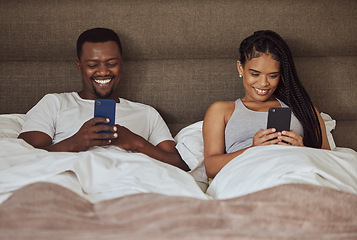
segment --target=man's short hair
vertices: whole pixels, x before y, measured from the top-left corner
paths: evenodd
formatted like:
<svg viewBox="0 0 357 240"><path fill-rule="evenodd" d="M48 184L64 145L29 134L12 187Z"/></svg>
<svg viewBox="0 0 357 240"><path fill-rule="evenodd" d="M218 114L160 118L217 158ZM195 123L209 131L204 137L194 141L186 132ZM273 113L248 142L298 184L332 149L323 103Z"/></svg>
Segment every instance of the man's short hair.
<svg viewBox="0 0 357 240"><path fill-rule="evenodd" d="M85 42L99 43L103 42L112 41L116 42L120 51L121 56L122 54L122 48L121 43L119 37L113 30L105 28L95 28L84 31L81 35L80 35L77 41L77 56L79 60L82 52L82 47Z"/></svg>

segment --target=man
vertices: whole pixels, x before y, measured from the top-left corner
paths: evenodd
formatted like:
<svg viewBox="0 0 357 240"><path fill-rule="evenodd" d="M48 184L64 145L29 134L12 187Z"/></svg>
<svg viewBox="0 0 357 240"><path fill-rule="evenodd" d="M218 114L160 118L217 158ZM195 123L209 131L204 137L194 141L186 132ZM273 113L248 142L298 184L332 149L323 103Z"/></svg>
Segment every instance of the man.
<svg viewBox="0 0 357 240"><path fill-rule="evenodd" d="M123 62L122 49L119 37L113 30L102 28L95 28L83 32L77 40L77 66L82 76L83 89L79 92L55 94L48 94L34 107L27 114L27 118L19 137L35 147L51 151L60 151L77 152L87 150L94 146L115 145L129 151L140 152L158 160L178 167L188 172L189 169L176 150L175 143L167 126L157 111L152 107L120 98L117 94L118 85L121 77ZM111 126L97 123L107 123L109 119L97 117L93 119L94 99L112 99L116 101L116 126Z"/></svg>

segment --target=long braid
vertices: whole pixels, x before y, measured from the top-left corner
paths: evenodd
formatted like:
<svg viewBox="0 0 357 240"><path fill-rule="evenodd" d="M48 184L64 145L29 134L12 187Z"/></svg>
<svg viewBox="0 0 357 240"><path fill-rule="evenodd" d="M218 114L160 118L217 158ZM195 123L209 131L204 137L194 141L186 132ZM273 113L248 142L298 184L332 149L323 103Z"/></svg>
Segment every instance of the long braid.
<svg viewBox="0 0 357 240"><path fill-rule="evenodd" d="M305 89L300 82L290 50L285 41L276 33L267 29L266 31L257 31L251 36L242 41L240 48L240 62L244 65L247 60L260 56L260 53L271 54L274 59L280 62L281 67L281 77L277 88L274 93L274 95L289 106L303 126L304 132L304 145L321 149L322 141L321 127L319 123L317 114L310 98Z"/></svg>

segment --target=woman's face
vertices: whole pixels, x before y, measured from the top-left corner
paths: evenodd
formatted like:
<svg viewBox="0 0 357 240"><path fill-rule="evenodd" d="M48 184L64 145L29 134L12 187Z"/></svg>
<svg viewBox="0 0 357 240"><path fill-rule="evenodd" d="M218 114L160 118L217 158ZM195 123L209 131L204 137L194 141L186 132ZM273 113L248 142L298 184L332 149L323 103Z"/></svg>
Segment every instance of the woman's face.
<svg viewBox="0 0 357 240"><path fill-rule="evenodd" d="M277 87L280 79L280 62L274 60L270 54L264 54L262 53L260 57L254 58L246 62L244 66L238 60L237 65L238 71L243 77L243 83L245 90L244 101L254 101L263 102L271 100L275 100L273 94Z"/></svg>

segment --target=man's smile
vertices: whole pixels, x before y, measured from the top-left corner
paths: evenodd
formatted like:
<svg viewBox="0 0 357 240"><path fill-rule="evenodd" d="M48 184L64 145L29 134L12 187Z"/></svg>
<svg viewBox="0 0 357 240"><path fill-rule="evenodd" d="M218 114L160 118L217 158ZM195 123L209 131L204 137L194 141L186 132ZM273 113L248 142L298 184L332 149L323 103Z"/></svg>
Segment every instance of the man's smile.
<svg viewBox="0 0 357 240"><path fill-rule="evenodd" d="M98 78L92 77L92 80L100 86L104 86L109 85L109 84L114 78L115 77L105 78Z"/></svg>

